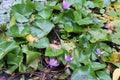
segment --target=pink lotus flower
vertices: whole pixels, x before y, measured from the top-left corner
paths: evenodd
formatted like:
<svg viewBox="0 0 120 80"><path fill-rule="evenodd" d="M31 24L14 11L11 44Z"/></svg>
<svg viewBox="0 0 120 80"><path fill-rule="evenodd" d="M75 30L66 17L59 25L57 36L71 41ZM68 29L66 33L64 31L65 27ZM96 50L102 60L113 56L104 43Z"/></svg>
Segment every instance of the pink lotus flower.
<svg viewBox="0 0 120 80"><path fill-rule="evenodd" d="M72 3L66 2L68 1L63 0L62 5L62 9L65 10L70 8L71 4Z"/></svg>
<svg viewBox="0 0 120 80"><path fill-rule="evenodd" d="M48 64L49 64L51 68L54 67L58 66L58 63L56 59L53 58L49 60Z"/></svg>
<svg viewBox="0 0 120 80"><path fill-rule="evenodd" d="M70 62L73 58L72 56L68 55L65 54L65 58L66 62Z"/></svg>

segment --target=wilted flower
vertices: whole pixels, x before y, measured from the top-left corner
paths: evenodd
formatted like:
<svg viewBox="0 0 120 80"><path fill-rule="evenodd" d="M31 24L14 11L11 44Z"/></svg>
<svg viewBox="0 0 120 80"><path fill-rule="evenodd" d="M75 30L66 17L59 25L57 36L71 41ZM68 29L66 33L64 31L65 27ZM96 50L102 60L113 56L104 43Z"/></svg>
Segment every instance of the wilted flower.
<svg viewBox="0 0 120 80"><path fill-rule="evenodd" d="M48 64L49 64L51 68L54 67L58 66L58 63L56 59L53 58L49 60Z"/></svg>
<svg viewBox="0 0 120 80"><path fill-rule="evenodd" d="M29 43L33 43L33 42L38 40L38 38L36 37L34 37L30 34L29 33L26 37L26 39Z"/></svg>
<svg viewBox="0 0 120 80"><path fill-rule="evenodd" d="M98 47L98 49L96 49L96 53L99 57L101 55L101 51Z"/></svg>
<svg viewBox="0 0 120 80"><path fill-rule="evenodd" d="M68 55L65 54L65 58L66 62L70 62L73 58L72 56Z"/></svg>
<svg viewBox="0 0 120 80"><path fill-rule="evenodd" d="M62 5L62 9L65 10L70 8L71 4L72 3L66 2L68 1L63 0Z"/></svg>

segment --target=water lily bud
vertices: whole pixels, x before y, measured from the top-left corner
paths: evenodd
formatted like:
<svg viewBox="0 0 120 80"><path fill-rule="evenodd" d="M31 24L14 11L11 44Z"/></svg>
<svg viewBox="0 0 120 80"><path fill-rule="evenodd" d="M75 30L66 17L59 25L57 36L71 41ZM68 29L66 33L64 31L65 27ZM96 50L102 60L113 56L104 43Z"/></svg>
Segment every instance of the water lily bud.
<svg viewBox="0 0 120 80"><path fill-rule="evenodd" d="M101 55L101 51L98 47L98 49L96 49L96 53L99 57Z"/></svg>
<svg viewBox="0 0 120 80"><path fill-rule="evenodd" d="M69 55L65 55L65 58L66 62L70 62L73 58L73 57Z"/></svg>
<svg viewBox="0 0 120 80"><path fill-rule="evenodd" d="M62 9L65 10L70 8L71 4L72 3L66 2L68 1L63 0L62 5Z"/></svg>

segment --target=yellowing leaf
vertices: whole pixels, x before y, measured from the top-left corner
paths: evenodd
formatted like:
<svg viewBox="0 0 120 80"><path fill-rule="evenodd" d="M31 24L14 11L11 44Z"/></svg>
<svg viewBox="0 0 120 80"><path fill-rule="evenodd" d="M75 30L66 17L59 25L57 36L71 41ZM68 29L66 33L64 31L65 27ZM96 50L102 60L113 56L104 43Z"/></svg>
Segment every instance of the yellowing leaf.
<svg viewBox="0 0 120 80"><path fill-rule="evenodd" d="M71 51L75 48L76 48L75 44L73 42L69 42L63 41L61 39L61 42L62 48L66 49L69 53Z"/></svg>
<svg viewBox="0 0 120 80"><path fill-rule="evenodd" d="M113 62L120 62L120 54L116 53L112 53L111 55L110 53L110 61Z"/></svg>
<svg viewBox="0 0 120 80"><path fill-rule="evenodd" d="M113 75L113 80L119 80L120 74L120 68L118 68L114 70Z"/></svg>
<svg viewBox="0 0 120 80"><path fill-rule="evenodd" d="M36 37L34 37L30 34L29 33L26 37L26 38L29 43L33 43L33 42L38 40L38 38Z"/></svg>
<svg viewBox="0 0 120 80"><path fill-rule="evenodd" d="M111 16L107 16L107 21L108 23L112 21L117 20L115 18Z"/></svg>
<svg viewBox="0 0 120 80"><path fill-rule="evenodd" d="M111 5L105 8L109 9L107 10L114 10L114 9Z"/></svg>
<svg viewBox="0 0 120 80"><path fill-rule="evenodd" d="M14 16L13 15L10 21L10 27L16 24L16 20Z"/></svg>
<svg viewBox="0 0 120 80"><path fill-rule="evenodd" d="M9 40L9 38L10 37L6 36L5 35L4 40Z"/></svg>
<svg viewBox="0 0 120 80"><path fill-rule="evenodd" d="M120 9L120 5L118 4L114 4L114 9Z"/></svg>

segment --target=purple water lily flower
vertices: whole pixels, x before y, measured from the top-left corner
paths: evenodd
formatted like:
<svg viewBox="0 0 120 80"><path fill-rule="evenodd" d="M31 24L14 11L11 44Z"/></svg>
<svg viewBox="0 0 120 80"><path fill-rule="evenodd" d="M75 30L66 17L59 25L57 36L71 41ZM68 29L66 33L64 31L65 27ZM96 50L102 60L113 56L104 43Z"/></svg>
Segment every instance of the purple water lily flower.
<svg viewBox="0 0 120 80"><path fill-rule="evenodd" d="M98 47L98 49L96 49L96 53L99 57L101 55L101 51Z"/></svg>
<svg viewBox="0 0 120 80"><path fill-rule="evenodd" d="M62 9L65 10L70 8L71 4L71 3L64 0L63 0L62 5Z"/></svg>
<svg viewBox="0 0 120 80"><path fill-rule="evenodd" d="M66 62L70 62L73 58L72 56L68 55L65 54L65 58Z"/></svg>
<svg viewBox="0 0 120 80"><path fill-rule="evenodd" d="M49 60L48 64L49 64L51 68L54 67L58 66L58 63L56 59L53 58Z"/></svg>

